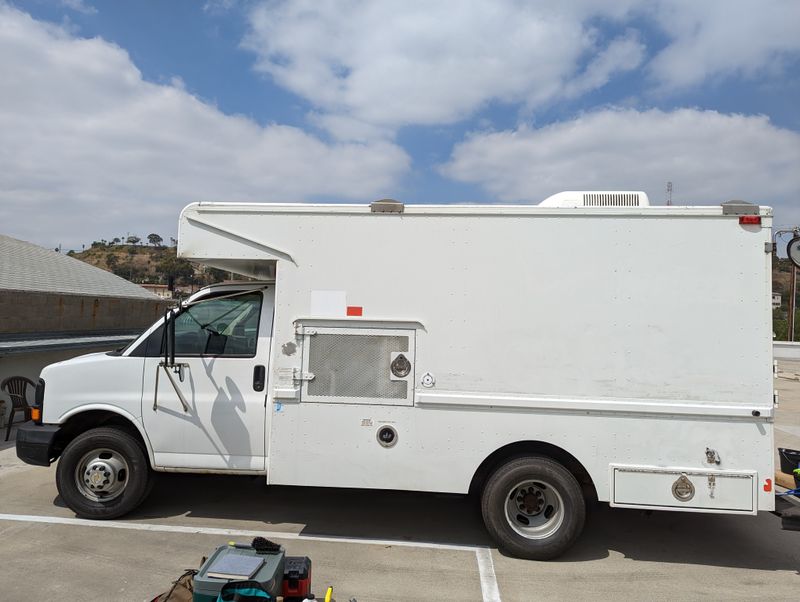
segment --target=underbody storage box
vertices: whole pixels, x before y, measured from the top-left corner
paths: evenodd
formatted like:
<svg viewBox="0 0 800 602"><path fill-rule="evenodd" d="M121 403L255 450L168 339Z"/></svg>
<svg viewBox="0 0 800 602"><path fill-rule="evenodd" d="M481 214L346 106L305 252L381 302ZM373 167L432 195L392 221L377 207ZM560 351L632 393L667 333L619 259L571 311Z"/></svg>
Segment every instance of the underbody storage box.
<svg viewBox="0 0 800 602"><path fill-rule="evenodd" d="M611 506L673 510L756 514L757 509L756 496L756 472L703 469L691 469L611 465Z"/></svg>

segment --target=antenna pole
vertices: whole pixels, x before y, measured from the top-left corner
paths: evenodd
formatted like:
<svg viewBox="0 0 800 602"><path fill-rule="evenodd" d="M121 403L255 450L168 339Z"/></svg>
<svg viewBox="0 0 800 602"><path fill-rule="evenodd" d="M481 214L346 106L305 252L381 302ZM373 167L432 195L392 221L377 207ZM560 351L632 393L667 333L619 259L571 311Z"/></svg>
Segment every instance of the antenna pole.
<svg viewBox="0 0 800 602"><path fill-rule="evenodd" d="M797 268L791 263L790 288L790 296L788 306L788 328L787 339L790 343L794 341L795 320L796 306L797 282Z"/></svg>

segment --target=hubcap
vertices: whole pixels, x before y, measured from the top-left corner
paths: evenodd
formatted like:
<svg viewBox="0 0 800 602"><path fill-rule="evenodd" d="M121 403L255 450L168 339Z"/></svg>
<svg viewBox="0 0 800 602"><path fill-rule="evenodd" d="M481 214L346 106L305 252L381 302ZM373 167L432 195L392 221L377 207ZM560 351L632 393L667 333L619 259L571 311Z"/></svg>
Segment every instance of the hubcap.
<svg viewBox="0 0 800 602"><path fill-rule="evenodd" d="M506 498L505 511L505 516L508 523L516 533L528 539L544 539L556 532L563 522L564 516L564 506L560 493L549 483L539 480L527 480L518 483L510 489Z"/></svg>
<svg viewBox="0 0 800 602"><path fill-rule="evenodd" d="M75 479L78 489L83 496L93 501L107 502L119 496L124 490L127 484L129 472L127 462L119 453L109 449L98 449L85 454L77 464L75 472Z"/></svg>

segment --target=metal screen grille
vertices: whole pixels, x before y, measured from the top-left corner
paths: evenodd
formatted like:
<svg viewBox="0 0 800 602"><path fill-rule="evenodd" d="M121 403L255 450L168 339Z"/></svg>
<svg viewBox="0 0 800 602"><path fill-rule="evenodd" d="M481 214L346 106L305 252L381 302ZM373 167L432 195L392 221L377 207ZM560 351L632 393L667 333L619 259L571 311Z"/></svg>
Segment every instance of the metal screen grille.
<svg viewBox="0 0 800 602"><path fill-rule="evenodd" d="M585 207L636 207L640 205L639 195L634 193L587 193L583 195L583 203Z"/></svg>
<svg viewBox="0 0 800 602"><path fill-rule="evenodd" d="M308 394L313 396L333 397L404 399L408 396L407 381L390 380L391 352L409 352L409 337L353 334L340 334L317 334L309 338L309 360L308 369L315 376L308 384Z"/></svg>

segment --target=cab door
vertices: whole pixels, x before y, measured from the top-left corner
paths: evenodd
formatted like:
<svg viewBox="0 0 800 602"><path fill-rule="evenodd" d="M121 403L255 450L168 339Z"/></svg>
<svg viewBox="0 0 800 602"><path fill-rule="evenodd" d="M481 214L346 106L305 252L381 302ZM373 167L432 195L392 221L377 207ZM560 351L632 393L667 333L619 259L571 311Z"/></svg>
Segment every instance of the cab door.
<svg viewBox="0 0 800 602"><path fill-rule="evenodd" d="M258 290L227 291L194 303L180 312L175 319L175 358L178 369L167 374L162 365L163 325L150 336L143 378L142 412L143 422L154 453L155 464L159 467L236 471L265 471L265 419L266 379L270 354L274 301L274 286Z"/></svg>

